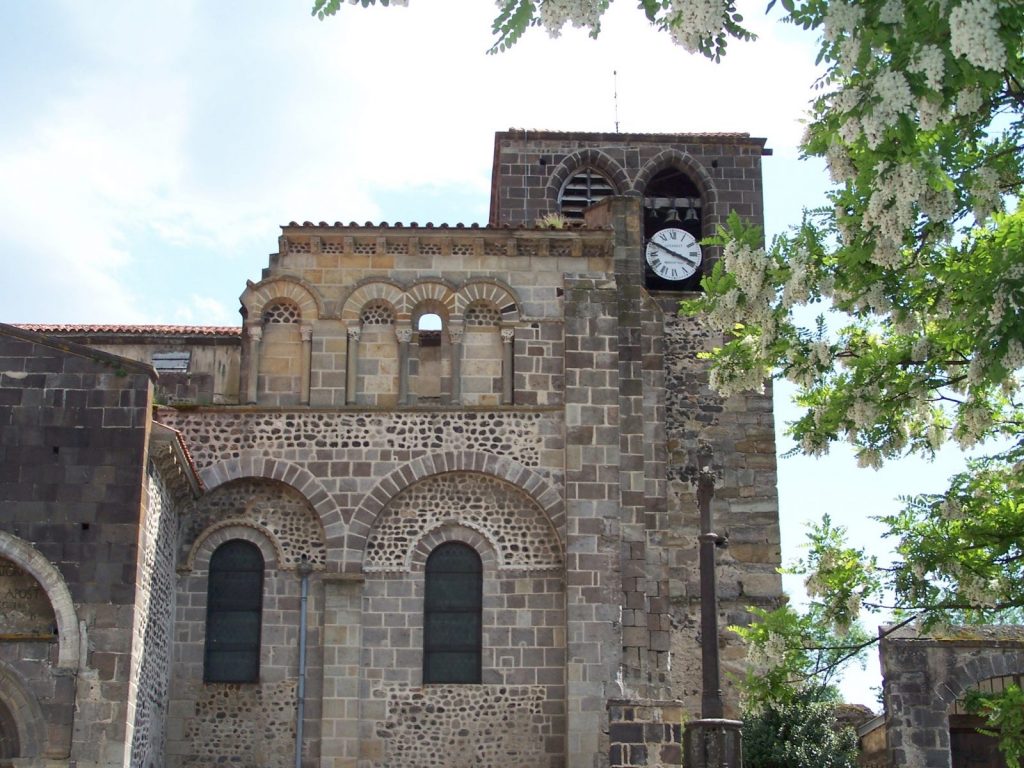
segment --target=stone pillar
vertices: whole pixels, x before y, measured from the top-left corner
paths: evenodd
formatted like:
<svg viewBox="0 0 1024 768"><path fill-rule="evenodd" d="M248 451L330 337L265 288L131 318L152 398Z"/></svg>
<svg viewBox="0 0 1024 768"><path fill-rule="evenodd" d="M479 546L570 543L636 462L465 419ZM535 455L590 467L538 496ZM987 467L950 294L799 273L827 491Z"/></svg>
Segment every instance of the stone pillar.
<svg viewBox="0 0 1024 768"><path fill-rule="evenodd" d="M457 327L453 326L449 328L449 335L451 346L451 397L450 402L455 405L461 404L462 392L461 369L463 350L464 327Z"/></svg>
<svg viewBox="0 0 1024 768"><path fill-rule="evenodd" d="M688 768L742 768L742 745L741 722L727 719L700 719L687 722L685 726L684 739L684 765Z"/></svg>
<svg viewBox="0 0 1024 768"><path fill-rule="evenodd" d="M323 713L320 768L356 768L359 757L359 735L360 713L359 680L360 672L362 581L360 577L345 576L339 577L324 576L323 581L324 586L323 677Z"/></svg>
<svg viewBox="0 0 1024 768"><path fill-rule="evenodd" d="M346 378L345 405L356 404L358 364L358 350L360 335L360 327L349 327L347 331L346 364Z"/></svg>
<svg viewBox="0 0 1024 768"><path fill-rule="evenodd" d="M396 333L399 343L399 395L398 399L399 405L408 405L410 401L409 392L409 368L410 346L412 335L412 328L405 327L396 329Z"/></svg>
<svg viewBox="0 0 1024 768"><path fill-rule="evenodd" d="M567 596L568 768L593 768L596 755L608 754L607 699L624 695L616 685L622 656L620 528L619 513L619 456L617 326L617 285L614 279L567 275L565 279L565 396L567 544L566 548Z"/></svg>
<svg viewBox="0 0 1024 768"><path fill-rule="evenodd" d="M513 404L514 346L515 328L502 328L501 333L503 354L502 369L502 397L501 402L504 406Z"/></svg>
<svg viewBox="0 0 1024 768"><path fill-rule="evenodd" d="M258 380L262 333L263 331L262 324L257 322L248 325L249 345L249 357L246 402L252 405L258 402Z"/></svg>
<svg viewBox="0 0 1024 768"><path fill-rule="evenodd" d="M299 403L303 405L308 405L310 401L310 383L311 361L312 339L312 326L306 325L301 325L300 331L302 346L300 365L300 382Z"/></svg>

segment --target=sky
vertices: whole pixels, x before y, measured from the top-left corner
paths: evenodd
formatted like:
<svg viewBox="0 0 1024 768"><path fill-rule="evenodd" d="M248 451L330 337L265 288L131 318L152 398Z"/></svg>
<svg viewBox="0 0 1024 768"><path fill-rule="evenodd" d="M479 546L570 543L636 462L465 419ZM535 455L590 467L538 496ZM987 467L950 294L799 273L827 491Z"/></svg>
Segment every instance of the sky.
<svg viewBox="0 0 1024 768"><path fill-rule="evenodd" d="M739 3L759 41L733 44L720 65L687 54L650 26L630 0L613 3L598 41L570 28L557 41L535 28L512 51L488 56L495 5L485 0L411 0L408 8L344 6L336 17L321 22L310 16L310 0L251 0L247 2L62 2L0 3L0 207L0 322L240 324L238 298L248 279L259 280L283 224L293 221L486 223L494 132L511 128L639 132L739 131L766 138L774 154L764 160L766 227L769 236L799 222L802 207L822 204L827 181L822 165L797 159L803 116L813 91L815 40L765 14L760 0ZM780 459L780 500L785 560L798 557L805 524L827 512L850 528L855 543L884 553L881 528L868 517L896 510L899 493L938 489L959 460L950 453L935 465L899 463L877 472L859 469L842 448L825 459ZM848 699L879 708L870 687L881 684L874 658L867 671L849 676L842 690ZM780 430L795 414L782 387L776 393L780 453L791 446ZM800 579L787 578L786 585L799 600Z"/></svg>

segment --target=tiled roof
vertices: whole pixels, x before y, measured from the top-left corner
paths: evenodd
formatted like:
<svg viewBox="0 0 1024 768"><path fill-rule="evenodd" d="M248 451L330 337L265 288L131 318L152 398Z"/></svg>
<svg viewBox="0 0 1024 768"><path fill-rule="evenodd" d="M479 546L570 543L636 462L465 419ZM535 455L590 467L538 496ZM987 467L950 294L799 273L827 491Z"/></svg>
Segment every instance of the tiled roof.
<svg viewBox="0 0 1024 768"><path fill-rule="evenodd" d="M197 335L206 336L241 335L241 328L232 326L193 326L177 325L79 324L11 324L18 328L44 334L121 334L144 335Z"/></svg>
<svg viewBox="0 0 1024 768"><path fill-rule="evenodd" d="M498 137L517 136L533 138L558 137L575 137L592 140L627 141L631 139L654 140L665 138L687 141L740 141L758 143L764 143L765 139L751 136L749 132L707 132L685 133L659 132L595 132L516 128L512 127L503 132L497 132Z"/></svg>
<svg viewBox="0 0 1024 768"><path fill-rule="evenodd" d="M376 223L367 221L363 223L353 222L346 223L337 221L332 224L324 221L316 223L309 221L301 222L292 221L284 226L291 227L348 228L366 229L370 228L411 229L470 230L507 232L513 230L528 230L548 232L569 231L609 231L612 227L586 227L582 223L568 222L566 226L562 227L539 225L531 226L517 225L489 225L483 226L477 223L467 225L462 223L450 224L444 223L436 224L430 221L423 225L413 221L407 225L400 222L382 222Z"/></svg>

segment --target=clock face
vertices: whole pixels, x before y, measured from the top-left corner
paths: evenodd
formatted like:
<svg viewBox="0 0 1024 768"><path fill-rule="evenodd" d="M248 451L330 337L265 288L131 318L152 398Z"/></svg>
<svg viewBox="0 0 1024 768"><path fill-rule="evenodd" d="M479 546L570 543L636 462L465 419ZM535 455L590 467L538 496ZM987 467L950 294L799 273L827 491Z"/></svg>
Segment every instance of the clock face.
<svg viewBox="0 0 1024 768"><path fill-rule="evenodd" d="M681 281L691 276L699 269L702 259L701 249L694 236L682 229L672 227L659 230L650 237L646 249L646 260L652 271L662 279L674 281Z"/></svg>

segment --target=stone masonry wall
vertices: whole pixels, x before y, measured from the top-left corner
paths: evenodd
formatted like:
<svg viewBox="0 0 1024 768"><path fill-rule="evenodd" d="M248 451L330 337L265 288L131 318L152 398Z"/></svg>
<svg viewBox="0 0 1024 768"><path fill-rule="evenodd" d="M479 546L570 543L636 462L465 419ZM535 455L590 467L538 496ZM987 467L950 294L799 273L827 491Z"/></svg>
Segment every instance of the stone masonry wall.
<svg viewBox="0 0 1024 768"><path fill-rule="evenodd" d="M57 758L72 755L79 767L121 765L124 759L138 526L153 373L146 367L121 358L0 325L0 530L29 543L61 574L88 640L88 652L81 669L44 672L53 659L44 648L29 655L39 661L26 687L39 700L54 705L43 710L49 735L48 746Z"/></svg>
<svg viewBox="0 0 1024 768"><path fill-rule="evenodd" d="M777 572L781 559L774 429L770 383L763 394L738 395L724 401L708 386L706 366L696 355L716 343L697 318L682 318L667 310L665 314L668 472L668 524L662 527L661 542L669 562L673 631L673 692L691 712L699 711L700 673L698 533L699 521L695 492L698 447L704 443L711 449L713 465L718 477L712 507L714 530L728 545L717 550L723 682L728 715L739 712L736 694L729 682L730 676L743 674L745 649L725 627L750 620L747 606L773 607L781 597L781 579Z"/></svg>
<svg viewBox="0 0 1024 768"><path fill-rule="evenodd" d="M151 457L147 480L146 506L142 518L140 537L138 585L134 620L128 720L129 765L141 768L163 768L165 729L168 703L175 593L175 551L178 517L177 512L182 502L161 476L155 459Z"/></svg>
<svg viewBox="0 0 1024 768"><path fill-rule="evenodd" d="M592 167L607 177L619 195L641 194L652 174L672 164L692 169L692 176L706 174L705 179L696 179L702 186L713 187L715 194L706 196L708 209L703 212L703 230L711 234L731 209L749 221L763 221L761 166L764 141L741 134L690 135L561 133L552 131L507 131L496 135L495 177L491 205L490 223L495 226L529 226L546 213L557 211L557 196L562 184L571 172Z"/></svg>
<svg viewBox="0 0 1024 768"><path fill-rule="evenodd" d="M220 765L228 753L239 768L284 768L293 765L296 731L296 690L298 671L300 580L295 568L304 559L320 571L324 568L325 548L323 529L308 501L286 484L261 478L241 478L214 489L184 509L177 546L181 557L176 587L177 603L167 753L167 765L195 768ZM265 562L259 682L248 684L203 683L209 557L218 546L233 539L249 540L261 548ZM304 765L315 765L319 752L320 718L320 687L323 650L321 643L322 602L313 574L307 611L308 641Z"/></svg>
<svg viewBox="0 0 1024 768"><path fill-rule="evenodd" d="M981 688L982 683L991 679L1024 674L1024 627L1018 626L949 627L941 637L920 636L908 627L882 638L880 643L889 763L894 768L910 768L923 765L936 768L949 768L953 763L950 748L950 715L957 711L957 703L969 690Z"/></svg>

